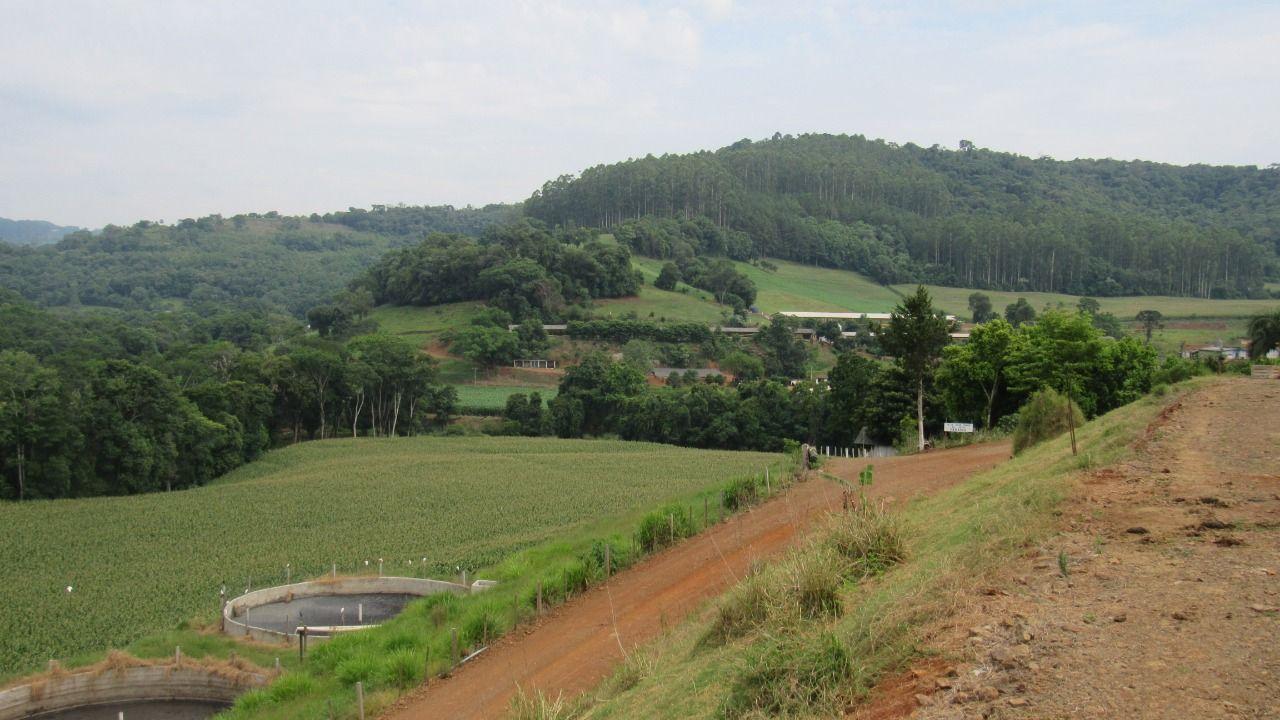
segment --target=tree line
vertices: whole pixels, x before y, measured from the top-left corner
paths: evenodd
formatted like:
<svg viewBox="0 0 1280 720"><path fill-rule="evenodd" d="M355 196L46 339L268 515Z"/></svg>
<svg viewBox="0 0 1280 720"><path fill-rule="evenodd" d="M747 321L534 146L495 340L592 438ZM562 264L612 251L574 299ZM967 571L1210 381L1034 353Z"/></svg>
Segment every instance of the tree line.
<svg viewBox="0 0 1280 720"><path fill-rule="evenodd" d="M434 363L404 339L382 334L363 335L344 341L316 337L292 319L255 310L218 306L162 315L52 314L6 293L0 305L0 497L20 499L126 494L197 486L258 457L272 446L308 439L363 435L388 436L422 432L447 421L456 403L456 391L437 382Z"/></svg>
<svg viewBox="0 0 1280 720"><path fill-rule="evenodd" d="M919 281L990 289L1062 292L1081 295L1159 294L1207 297L1265 297L1264 279L1280 276L1280 168L1179 166L1145 162L1035 159L964 145L961 151L896 144L855 135L777 135L766 141L743 140L714 152L653 156L585 169L579 177L564 176L548 182L523 204L526 214L554 224L615 228L643 218L704 219L729 231L723 252L737 257L775 257L863 272L883 282Z"/></svg>
<svg viewBox="0 0 1280 720"><path fill-rule="evenodd" d="M779 317L749 342L717 338L718 348L704 348L734 380L728 383L720 375L703 380L677 377L665 387L654 387L646 382L648 355L625 348L621 362L596 353L568 370L548 407L521 395L512 396L507 406L507 432L526 435L553 434L568 438L614 434L623 438L708 448L778 451L789 441L849 447L864 429L874 442L918 448L947 421L972 422L979 428L1007 427L1034 392L1050 388L1069 396L1089 418L1131 402L1161 382L1171 382L1201 371L1195 364L1172 357L1159 364L1153 347L1136 338L1109 340L1086 312L1049 311L1018 327L999 317L974 328L967 344L950 343L948 323L922 287L896 307L892 320L880 330L880 344L890 355L878 357L845 345L825 381L790 381L803 375L810 350L792 334L793 321Z"/></svg>

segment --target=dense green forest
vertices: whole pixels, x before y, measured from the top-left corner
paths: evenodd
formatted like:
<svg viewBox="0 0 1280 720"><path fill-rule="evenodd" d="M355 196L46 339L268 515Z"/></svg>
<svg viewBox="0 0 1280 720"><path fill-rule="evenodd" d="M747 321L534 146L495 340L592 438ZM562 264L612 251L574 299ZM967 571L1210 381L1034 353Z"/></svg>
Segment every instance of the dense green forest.
<svg viewBox="0 0 1280 720"><path fill-rule="evenodd" d="M348 282L392 249L413 243L431 231L477 233L512 214L510 206L491 206L480 210L445 207L388 208L379 212L356 210L306 218L266 215L211 216L165 225L143 221L128 227L108 225L99 232L80 231L69 234L57 244L35 248L0 243L0 285L44 306L90 306L126 309L168 310L186 303L223 303L251 299L298 317L343 289Z"/></svg>
<svg viewBox="0 0 1280 720"><path fill-rule="evenodd" d="M196 486L255 458L274 444L334 436L414 434L446 421L456 402L456 391L437 383L434 362L403 338L374 333L343 341L315 337L296 320L255 309L210 304L170 313L87 311L60 314L38 308L0 289L0 498L46 498L143 492Z"/></svg>
<svg viewBox="0 0 1280 720"><path fill-rule="evenodd" d="M534 313L547 320L559 318L567 306L595 299L634 295L640 287L640 275L632 268L630 252L624 247L598 241L592 232L550 232L540 223L526 220L488 227L478 239L454 234L434 233L414 246L390 252L353 284L369 291L375 304L428 305L483 299L520 320Z"/></svg>
<svg viewBox="0 0 1280 720"><path fill-rule="evenodd" d="M922 281L978 288L1052 291L1086 295L1155 294L1219 297L1263 296L1263 279L1277 277L1280 248L1280 168L1180 166L1138 161L1036 159L979 148L963 141L958 151L849 136L816 134L741 141L717 151L636 159L586 169L580 177L564 176L547 183L523 204L526 213L551 224L617 228L645 218L707 218L713 225L733 231L721 250L732 257L776 257L862 272L882 282Z"/></svg>

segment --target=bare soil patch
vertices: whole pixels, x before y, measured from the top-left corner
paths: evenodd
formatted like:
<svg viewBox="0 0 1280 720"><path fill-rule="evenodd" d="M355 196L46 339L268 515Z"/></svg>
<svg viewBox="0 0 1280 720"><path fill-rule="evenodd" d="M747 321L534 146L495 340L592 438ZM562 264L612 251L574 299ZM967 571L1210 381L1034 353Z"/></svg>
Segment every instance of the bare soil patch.
<svg viewBox="0 0 1280 720"><path fill-rule="evenodd" d="M936 633L933 644L947 662L942 678L904 709L893 681L883 685L858 717L913 717L941 720L984 718L1280 718L1280 406L1280 382L1234 379L1211 385L1184 398L1149 427L1132 460L1088 474L1064 509L1060 533L1011 567L998 590L970 599L968 609ZM879 712L891 706L899 708L897 714Z"/></svg>

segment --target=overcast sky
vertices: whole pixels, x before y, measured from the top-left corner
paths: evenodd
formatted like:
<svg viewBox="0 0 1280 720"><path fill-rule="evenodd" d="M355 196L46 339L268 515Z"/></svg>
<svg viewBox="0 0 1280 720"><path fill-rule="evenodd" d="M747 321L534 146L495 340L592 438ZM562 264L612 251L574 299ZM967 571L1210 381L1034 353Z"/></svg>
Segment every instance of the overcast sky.
<svg viewBox="0 0 1280 720"><path fill-rule="evenodd" d="M156 0L0 2L0 216L87 226L254 211L310 213L378 203L467 204L522 200L549 178L633 156L721 147L743 137L821 131L956 147L958 139L1033 156L1143 158L1179 163L1268 164L1280 161L1280 4L1227 2L1042 2L788 3L713 0L685 3L528 2L163 2Z"/></svg>

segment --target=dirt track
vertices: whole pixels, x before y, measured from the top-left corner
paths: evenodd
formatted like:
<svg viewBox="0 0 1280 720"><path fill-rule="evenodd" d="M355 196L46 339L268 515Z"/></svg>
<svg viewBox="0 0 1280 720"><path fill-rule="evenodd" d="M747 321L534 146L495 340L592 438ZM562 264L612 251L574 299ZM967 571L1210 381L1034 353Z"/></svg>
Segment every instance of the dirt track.
<svg viewBox="0 0 1280 720"><path fill-rule="evenodd" d="M430 681L398 702L384 717L399 720L422 718L491 718L503 716L518 688L572 696L592 688L609 674L623 652L656 636L664 626L678 622L707 599L718 594L748 570L752 562L775 554L794 544L817 519L840 505L841 491L836 483L815 477L788 492L645 561L563 605L535 625L514 632L447 679ZM1008 443L996 443L899 458L831 461L823 470L851 480L869 461L875 465L875 480L870 495L897 501L946 488L1009 457Z"/></svg>
<svg viewBox="0 0 1280 720"><path fill-rule="evenodd" d="M939 655L884 683L857 718L918 718L930 720L1041 719L1280 718L1280 421L1280 382L1236 378L1221 381L1192 393L1161 414L1129 461L1088 473L1063 511L1061 531L1029 556L1009 566L1003 592L973 598L971 609L942 628L933 646ZM1064 578L1058 563L1058 551L1064 552L1070 573Z"/></svg>

